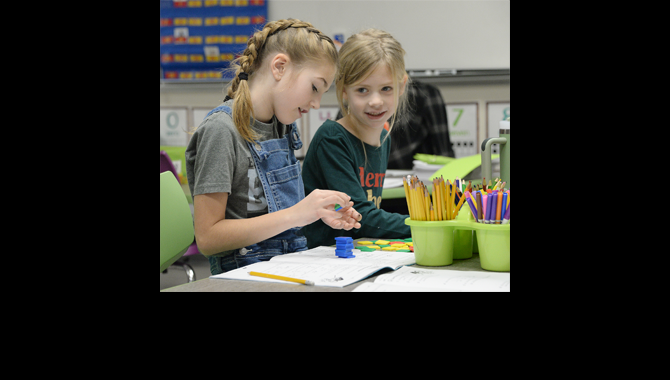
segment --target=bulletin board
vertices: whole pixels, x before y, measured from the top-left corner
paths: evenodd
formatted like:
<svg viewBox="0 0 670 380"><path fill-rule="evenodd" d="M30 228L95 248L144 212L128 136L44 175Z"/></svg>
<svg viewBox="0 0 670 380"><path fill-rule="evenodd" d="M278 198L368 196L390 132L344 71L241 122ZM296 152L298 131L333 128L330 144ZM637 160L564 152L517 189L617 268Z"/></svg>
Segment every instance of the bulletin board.
<svg viewBox="0 0 670 380"><path fill-rule="evenodd" d="M222 73L222 70L228 68L232 60L246 48L246 43L256 30L262 29L267 21L267 0L160 0L160 53L161 79L179 81L229 79L232 73Z"/></svg>

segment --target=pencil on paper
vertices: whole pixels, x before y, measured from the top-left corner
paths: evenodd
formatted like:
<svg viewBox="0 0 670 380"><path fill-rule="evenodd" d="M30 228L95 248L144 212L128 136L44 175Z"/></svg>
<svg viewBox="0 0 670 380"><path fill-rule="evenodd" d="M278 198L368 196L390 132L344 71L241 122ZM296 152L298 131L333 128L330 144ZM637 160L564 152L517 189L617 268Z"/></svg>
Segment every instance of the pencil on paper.
<svg viewBox="0 0 670 380"><path fill-rule="evenodd" d="M268 278L286 281L299 283L307 285L314 285L314 282L309 280L298 279L289 277L282 276L263 273L251 271L250 270L249 275Z"/></svg>

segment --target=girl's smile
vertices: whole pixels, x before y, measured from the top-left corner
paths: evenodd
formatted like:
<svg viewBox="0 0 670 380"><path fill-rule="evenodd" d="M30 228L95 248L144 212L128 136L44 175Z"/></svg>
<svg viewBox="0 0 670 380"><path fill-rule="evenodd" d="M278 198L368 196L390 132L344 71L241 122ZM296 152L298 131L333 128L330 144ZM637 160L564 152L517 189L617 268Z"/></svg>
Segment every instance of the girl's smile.
<svg viewBox="0 0 670 380"><path fill-rule="evenodd" d="M370 112L365 112L365 113L369 119L375 121L384 119L385 114L386 116L387 111L383 111L379 112L369 111Z"/></svg>

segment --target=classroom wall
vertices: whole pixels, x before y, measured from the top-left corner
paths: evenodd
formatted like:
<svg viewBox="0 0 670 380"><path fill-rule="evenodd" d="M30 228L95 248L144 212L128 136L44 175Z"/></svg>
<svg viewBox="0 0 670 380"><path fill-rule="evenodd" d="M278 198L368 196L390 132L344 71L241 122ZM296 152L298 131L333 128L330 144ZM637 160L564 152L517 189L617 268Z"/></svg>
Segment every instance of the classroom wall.
<svg viewBox="0 0 670 380"><path fill-rule="evenodd" d="M486 134L486 103L492 101L510 101L510 83L476 83L474 84L435 84L440 91L445 103L477 102L479 118L478 123L478 132L481 142ZM223 92L224 84L202 84L200 85L180 85L176 88L172 87L168 90L161 90L160 97L160 107L196 107L213 108L219 105L225 96ZM334 85L330 90L323 96L321 106L338 106Z"/></svg>
<svg viewBox="0 0 670 380"><path fill-rule="evenodd" d="M312 22L326 34L343 33L346 39L353 33L369 27L375 27L389 31L400 41L407 52L406 61L407 69L454 69L458 70L477 69L510 69L510 1L484 1L366 0L362 1L342 0L268 0L268 19L273 20L291 17ZM446 103L478 102L478 133L480 142L487 136L487 101L510 101L509 75L504 81L452 82L443 80L418 78L438 87ZM222 102L224 84L161 84L160 107L194 107L213 108ZM333 85L322 99L322 107L338 105ZM189 128L193 122L196 126L200 121L189 121Z"/></svg>

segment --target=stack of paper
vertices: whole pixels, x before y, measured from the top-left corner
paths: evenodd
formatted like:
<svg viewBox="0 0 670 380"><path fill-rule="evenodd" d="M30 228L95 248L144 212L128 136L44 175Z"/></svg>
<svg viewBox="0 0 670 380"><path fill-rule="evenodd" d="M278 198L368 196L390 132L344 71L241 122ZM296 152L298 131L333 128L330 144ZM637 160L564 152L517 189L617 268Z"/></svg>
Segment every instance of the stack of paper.
<svg viewBox="0 0 670 380"><path fill-rule="evenodd" d="M387 169L385 175L383 188L391 188L402 187L403 183L402 179L410 175L410 176L414 174L412 170L392 169Z"/></svg>
<svg viewBox="0 0 670 380"><path fill-rule="evenodd" d="M430 183L433 175L436 171L446 166L442 164L431 164L417 160L413 160L413 171L420 180L425 183Z"/></svg>
<svg viewBox="0 0 670 380"><path fill-rule="evenodd" d="M356 292L510 292L510 273L504 273L469 271L427 269L412 267L404 267L394 272L378 276L374 282L363 283L352 291Z"/></svg>
<svg viewBox="0 0 670 380"><path fill-rule="evenodd" d="M384 268L390 268L395 270L403 266L415 264L415 255L411 252L380 251L364 252L356 249L352 250L356 258L340 258L335 255L335 247L318 247L310 250L272 257L270 261L257 263L209 277L213 279L227 279L287 283L283 281L249 275L249 271L258 272L313 281L316 286L343 287L364 279Z"/></svg>

